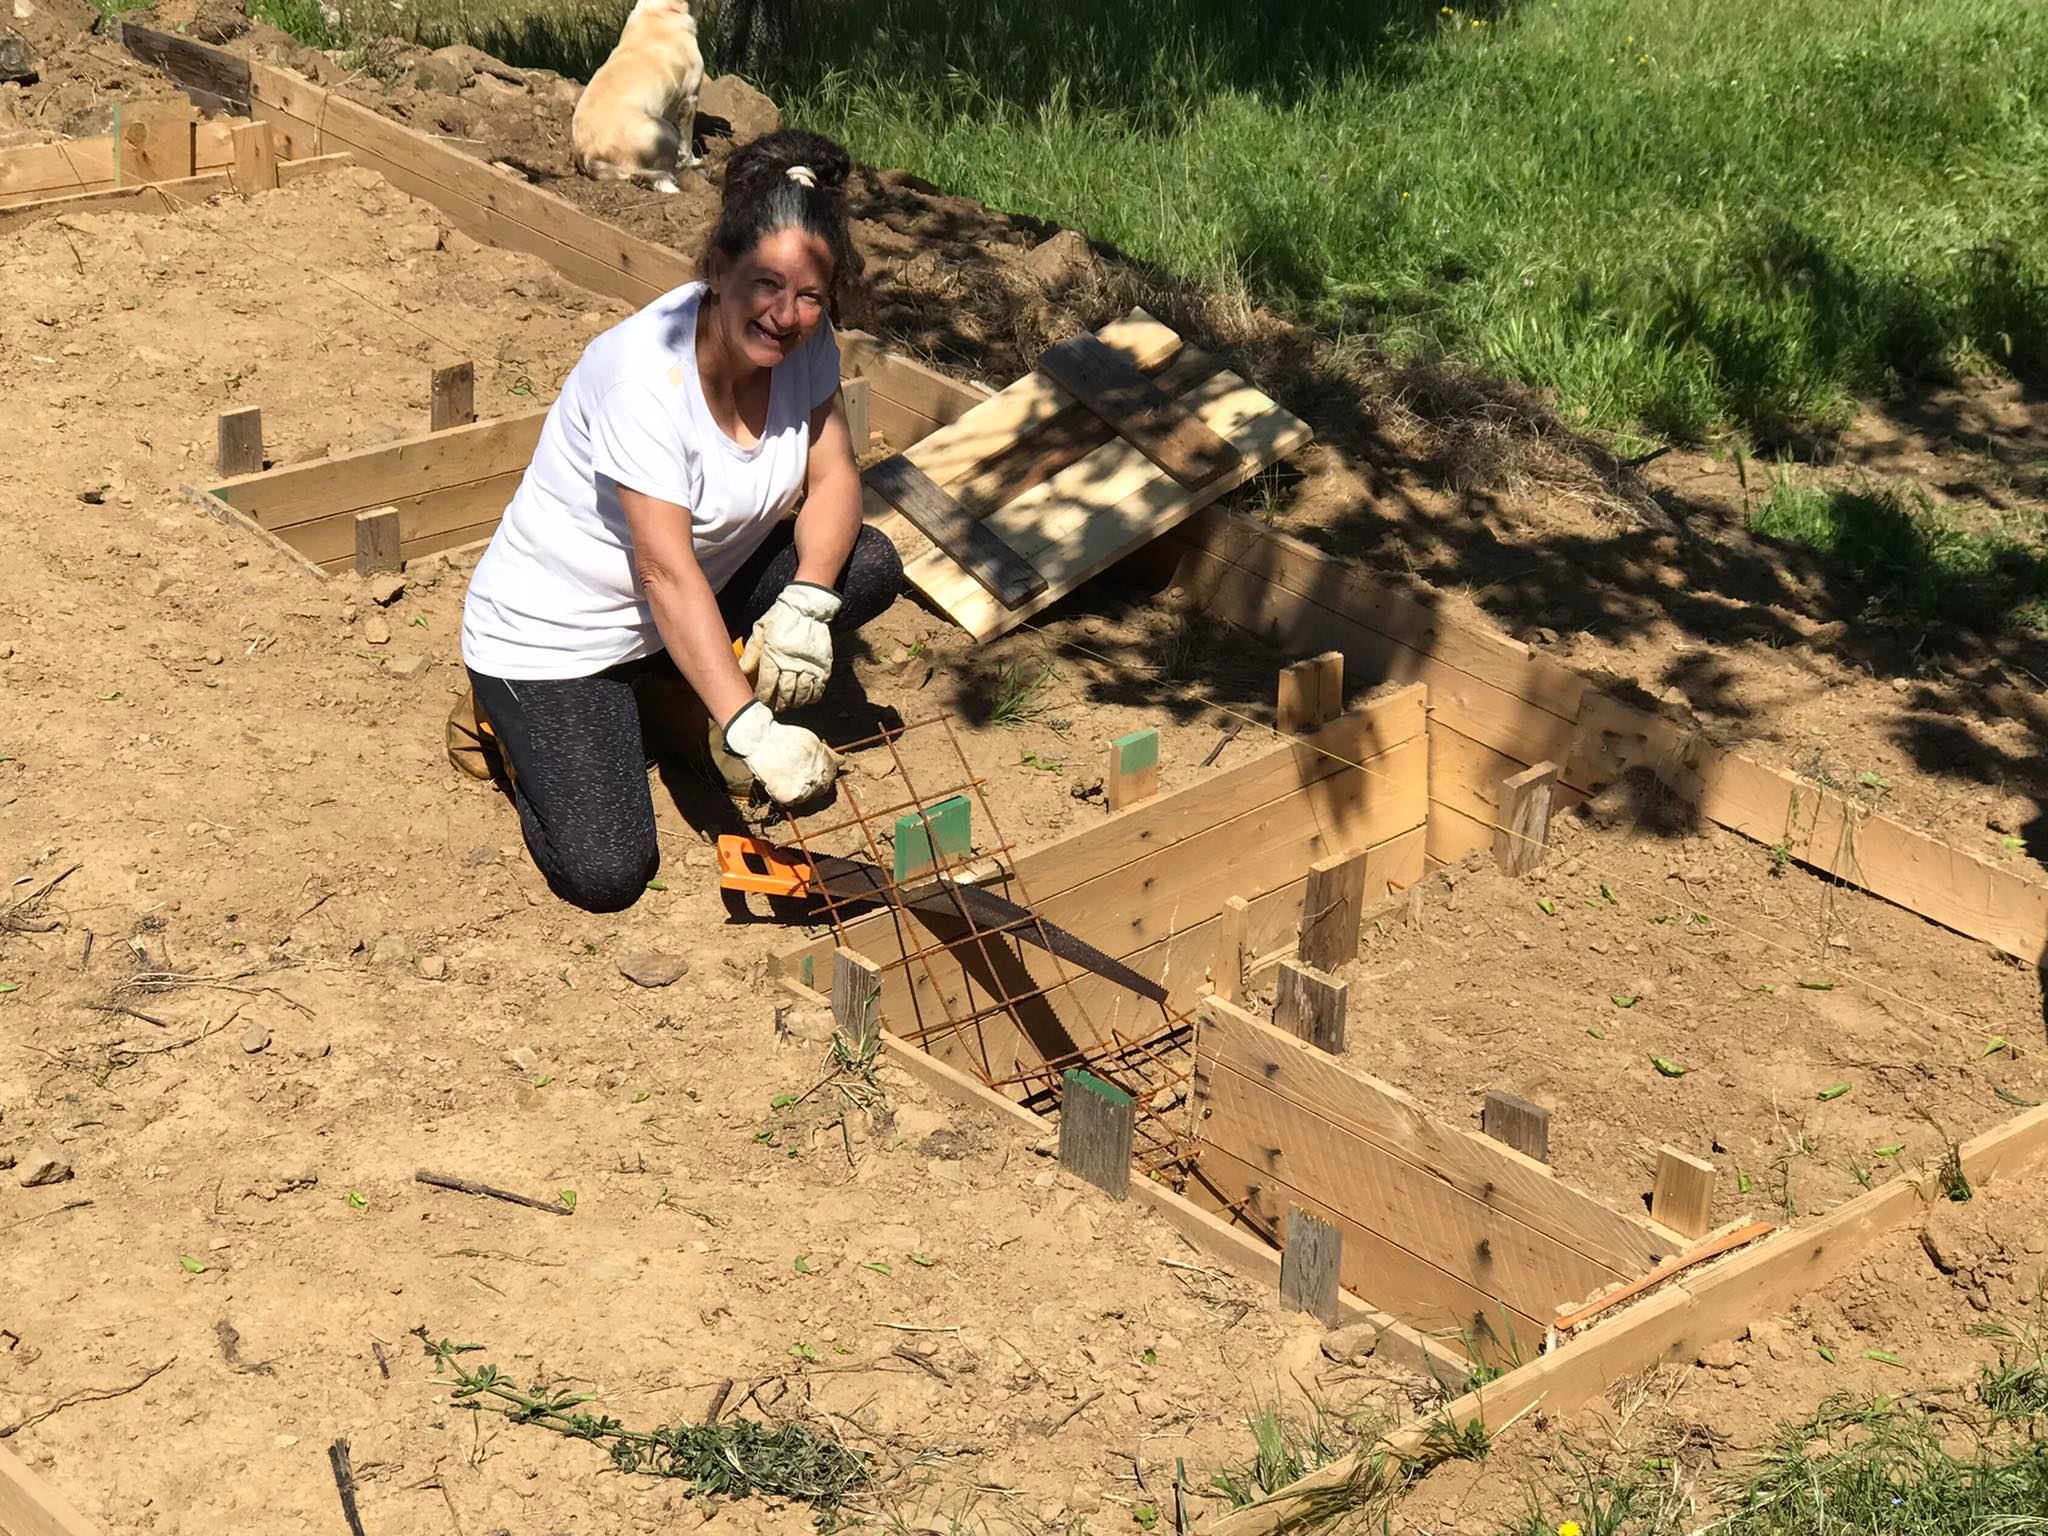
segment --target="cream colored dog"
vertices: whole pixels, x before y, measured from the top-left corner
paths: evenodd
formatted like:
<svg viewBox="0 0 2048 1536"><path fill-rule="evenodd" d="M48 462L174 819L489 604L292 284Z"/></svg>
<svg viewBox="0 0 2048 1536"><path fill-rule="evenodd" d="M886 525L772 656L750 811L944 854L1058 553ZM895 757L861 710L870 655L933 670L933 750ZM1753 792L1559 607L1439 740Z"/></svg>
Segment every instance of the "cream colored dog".
<svg viewBox="0 0 2048 1536"><path fill-rule="evenodd" d="M691 149L697 101L704 74L695 21L687 0L637 0L613 52L588 83L572 119L572 139L577 170L596 180L635 180L668 194L680 191L673 175L679 167L699 164Z"/></svg>

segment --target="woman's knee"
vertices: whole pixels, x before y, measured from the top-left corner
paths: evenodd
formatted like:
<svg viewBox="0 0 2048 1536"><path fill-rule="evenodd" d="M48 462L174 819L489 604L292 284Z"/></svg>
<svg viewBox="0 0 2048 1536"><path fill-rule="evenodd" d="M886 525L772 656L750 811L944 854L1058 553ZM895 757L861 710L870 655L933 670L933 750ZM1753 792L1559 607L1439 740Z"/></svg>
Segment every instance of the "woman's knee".
<svg viewBox="0 0 2048 1536"><path fill-rule="evenodd" d="M835 627L857 629L884 613L905 588L905 575L901 557L889 538L871 526L863 525L857 536L840 583L843 605Z"/></svg>
<svg viewBox="0 0 2048 1536"><path fill-rule="evenodd" d="M545 872L556 895L578 907L594 913L614 913L630 907L640 898L659 869L659 848L594 851L557 863L556 867Z"/></svg>

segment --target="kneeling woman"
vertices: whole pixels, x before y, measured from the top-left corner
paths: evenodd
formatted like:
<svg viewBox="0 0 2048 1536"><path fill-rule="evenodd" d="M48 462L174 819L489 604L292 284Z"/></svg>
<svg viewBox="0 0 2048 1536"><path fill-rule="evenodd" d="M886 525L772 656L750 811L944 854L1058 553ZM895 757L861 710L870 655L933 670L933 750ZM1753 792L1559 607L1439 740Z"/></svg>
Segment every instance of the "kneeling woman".
<svg viewBox="0 0 2048 1536"><path fill-rule="evenodd" d="M481 754L458 747L495 739L533 858L559 896L594 912L629 907L658 869L659 855L641 731L643 700L679 675L706 713L694 735L719 722L725 747L776 802L800 805L830 787L835 759L817 735L776 715L818 701L834 663L834 640L883 612L901 588L902 565L887 539L863 526L853 448L839 394L839 358L827 311L834 281L851 260L841 189L850 163L843 148L815 134L782 129L733 155L702 281L674 290L593 341L547 415L534 458L468 588L461 643L473 690L450 723L451 752L473 772Z"/></svg>

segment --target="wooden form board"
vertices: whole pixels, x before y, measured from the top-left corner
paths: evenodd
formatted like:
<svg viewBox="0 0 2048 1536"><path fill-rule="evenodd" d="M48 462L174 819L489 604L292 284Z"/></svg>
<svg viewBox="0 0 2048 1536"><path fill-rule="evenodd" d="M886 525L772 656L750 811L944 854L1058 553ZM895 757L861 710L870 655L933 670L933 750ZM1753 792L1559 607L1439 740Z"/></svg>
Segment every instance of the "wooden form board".
<svg viewBox="0 0 2048 1536"><path fill-rule="evenodd" d="M1288 1205L1297 1205L1335 1226L1344 1234L1344 1279L1414 1325L1468 1337L1493 1359L1525 1357L1538 1351L1557 1306L1645 1272L1680 1246L1649 1226L1555 1180L1546 1167L1478 1134L1433 1118L1407 1095L1218 998L1201 1003L1195 1070L1197 1185L1264 1231L1275 1231Z"/></svg>
<svg viewBox="0 0 2048 1536"><path fill-rule="evenodd" d="M232 130L247 120L218 118L200 123L190 102L176 100L113 104L113 132L102 136L64 140L0 150L0 207L85 193L141 182L189 178L200 173L225 170L233 165Z"/></svg>
<svg viewBox="0 0 2048 1536"><path fill-rule="evenodd" d="M1653 1366L1686 1364L1708 1345L1738 1337L1756 1317L1769 1317L1844 1272L1890 1233L1920 1220L1939 1195L1931 1172L1918 1179L1901 1176L1847 1202L1804 1228L1778 1232L1728 1257L1677 1274L1669 1283L1542 1356L1392 1433L1376 1445L1320 1469L1252 1508L1232 1513L1206 1527L1205 1536L1268 1536L1287 1525L1304 1495L1348 1483L1366 1489L1379 1485L1401 1459L1418 1456L1435 1425L1479 1422L1497 1428L1537 1403L1553 1419L1569 1415L1614 1385ZM1962 1167L1974 1186L2024 1176L2048 1160L2048 1108L2033 1109L1961 1146Z"/></svg>
<svg viewBox="0 0 2048 1536"><path fill-rule="evenodd" d="M1206 369L1193 377L1163 372L1160 366L1182 349L1179 337L1140 310L1096 333L1103 345L1169 392L1203 429L1234 447L1238 461L1190 490L1135 446L1121 439L1044 372L1034 372L978 405L904 455L933 485L954 496L963 514L994 534L1044 578L1046 590L1007 605L920 534L870 485L866 503L869 519L897 543L911 584L963 628L982 639L998 636L1301 446L1312 436L1304 423L1226 370ZM1041 433L1055 444L1051 455L1035 457L1024 445Z"/></svg>
<svg viewBox="0 0 2048 1536"><path fill-rule="evenodd" d="M4 1447L0 1447L0 1536L98 1536L98 1530L36 1472Z"/></svg>
<svg viewBox="0 0 2048 1536"><path fill-rule="evenodd" d="M1839 794L1706 741L1698 732L1605 695L1577 674L1512 640L1452 621L1389 583L1241 515L1209 510L1186 522L1161 544L1176 579L1210 612L1295 652L1340 648L1355 684L1421 680L1431 687L1429 857L1446 863L1492 845L1495 794L1502 779L1545 760L1562 764L1555 804L1569 807L1632 767L1648 767L1710 820L1771 847L1782 841L1799 862L2037 966L2048 956L2048 883L1929 837Z"/></svg>
<svg viewBox="0 0 2048 1536"><path fill-rule="evenodd" d="M1278 1290L1280 1254L1252 1235L1230 1225L1158 1182L1135 1178L1128 1187L1128 1200L1158 1214L1196 1251L1246 1277ZM1047 1124L1035 1114L885 1029L879 1033L883 1052L890 1062L950 1101L985 1111L1035 1140L1043 1137ZM1349 1292L1339 1292L1338 1303L1343 1322L1371 1322L1381 1331L1377 1354L1453 1388L1468 1378L1469 1361L1448 1345L1429 1338ZM783 983L793 995L813 1006L827 1006L828 998L790 977Z"/></svg>
<svg viewBox="0 0 2048 1536"><path fill-rule="evenodd" d="M129 210L147 213L175 212L239 190L233 170L223 169L177 180L140 182L67 196L53 196L0 207L0 234L50 217L70 213L99 213ZM290 185L352 164L349 155L340 154L276 163L278 185Z"/></svg>
<svg viewBox="0 0 2048 1536"><path fill-rule="evenodd" d="M1168 987L1170 1007L1187 1009L1206 983L1225 927L1226 898L1245 898L1245 943L1257 952L1289 937L1299 922L1309 865L1329 854L1367 850L1366 891L1376 896L1420 878L1425 813L1424 690L1412 687L1373 698L1299 743L1276 738L1273 750L1186 789L1152 798L1089 829L1018 858L1006 877L989 884ZM903 955L935 944L939 934L925 921L882 910L847 923L843 943L888 965L880 1012L889 1028L985 1080L1002 1081L1062 1053L1107 1038L1110 1027L1140 1031L1158 1022L1157 1007L1096 977L1080 977L1057 1004L1030 1004L981 1024L971 1037L935 1035L943 1021L1020 991L1019 976L1049 984L1057 975L1035 947L1019 950L1002 939L905 967ZM835 941L829 937L786 953L781 964L789 976L824 975Z"/></svg>

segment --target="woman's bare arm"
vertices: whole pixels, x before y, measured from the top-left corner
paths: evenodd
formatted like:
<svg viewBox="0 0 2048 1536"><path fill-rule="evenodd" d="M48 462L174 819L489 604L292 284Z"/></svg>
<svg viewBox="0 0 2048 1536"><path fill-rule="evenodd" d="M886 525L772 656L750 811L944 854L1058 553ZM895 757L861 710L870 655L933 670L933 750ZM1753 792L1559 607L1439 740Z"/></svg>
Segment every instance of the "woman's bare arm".
<svg viewBox="0 0 2048 1536"><path fill-rule="evenodd" d="M718 724L729 720L755 696L739 666L714 594L693 552L690 512L679 506L621 486L616 489L633 541L635 566L660 635L678 669Z"/></svg>
<svg viewBox="0 0 2048 1536"><path fill-rule="evenodd" d="M848 561L862 522L861 487L842 399L837 393L812 414L806 497L795 523L794 540L799 561L795 580L827 588L835 587Z"/></svg>

